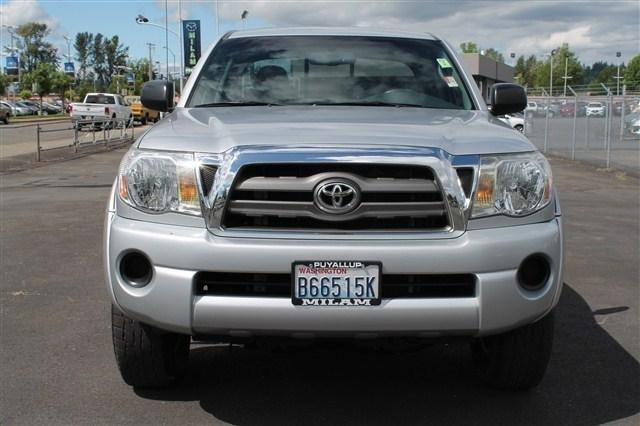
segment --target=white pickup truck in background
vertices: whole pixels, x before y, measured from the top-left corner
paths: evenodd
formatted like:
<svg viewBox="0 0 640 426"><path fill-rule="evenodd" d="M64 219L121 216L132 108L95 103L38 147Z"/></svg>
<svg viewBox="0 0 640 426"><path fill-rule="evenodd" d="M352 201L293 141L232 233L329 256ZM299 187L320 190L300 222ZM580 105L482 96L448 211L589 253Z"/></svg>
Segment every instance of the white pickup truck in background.
<svg viewBox="0 0 640 426"><path fill-rule="evenodd" d="M99 123L112 122L107 124L113 127L116 121L122 122L123 119L128 121L132 119L132 112L130 107L121 95L106 93L88 93L85 98L83 103L72 103L71 118L75 123L76 127L80 128L84 125L90 125L93 123Z"/></svg>

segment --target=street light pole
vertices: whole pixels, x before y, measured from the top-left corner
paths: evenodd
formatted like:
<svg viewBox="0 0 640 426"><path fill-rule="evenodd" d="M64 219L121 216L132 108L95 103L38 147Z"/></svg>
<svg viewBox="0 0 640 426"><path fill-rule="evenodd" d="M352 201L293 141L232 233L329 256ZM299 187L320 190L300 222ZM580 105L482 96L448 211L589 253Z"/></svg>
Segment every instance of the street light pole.
<svg viewBox="0 0 640 426"><path fill-rule="evenodd" d="M616 95L619 96L620 92L620 62L621 52L617 51L619 52L616 52L616 57L618 58L617 71L617 75L616 80L617 78L617 84ZM623 104L623 108L624 110L624 106Z"/></svg>
<svg viewBox="0 0 640 426"><path fill-rule="evenodd" d="M147 25L156 27L165 30L165 32L168 32L179 38L182 44L183 36L181 14L181 4L179 1L180 25L180 34L168 28L168 26L164 26L148 21L150 20L142 15L138 15L135 19L136 23L142 25ZM181 60L180 68L180 72L181 76L184 77L184 62L185 61ZM181 91L182 89L182 82L183 78L181 77ZM182 46L181 47L181 59L182 57ZM168 63L168 54L167 56L167 65ZM168 41L166 44L168 45Z"/></svg>
<svg viewBox="0 0 640 426"><path fill-rule="evenodd" d="M553 57L555 54L555 49L551 51L550 58L550 92L549 94L551 98L553 95Z"/></svg>

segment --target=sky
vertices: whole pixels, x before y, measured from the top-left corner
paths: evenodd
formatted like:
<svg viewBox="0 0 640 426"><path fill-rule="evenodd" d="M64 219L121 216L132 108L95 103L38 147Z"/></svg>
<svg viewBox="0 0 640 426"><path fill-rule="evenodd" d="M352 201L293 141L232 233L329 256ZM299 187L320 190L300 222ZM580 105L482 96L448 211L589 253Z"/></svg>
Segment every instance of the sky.
<svg viewBox="0 0 640 426"><path fill-rule="evenodd" d="M247 28L283 26L356 26L399 29L433 33L457 46L463 41L474 41L482 48L493 47L502 52L511 64L510 54L543 56L562 43L567 43L583 63L590 64L599 60L617 64L616 52L621 51L623 63L640 52L640 1L512 0L508 1L430 0L415 1L367 0L335 0L331 1L309 0L224 0L181 0L182 19L201 19L203 52L221 34L229 30L242 28L241 13L245 10L250 11L245 24ZM46 22L52 30L50 39L59 49L60 54L67 54L67 45L63 37L86 31L111 36L117 34L130 51L130 58L139 58L148 56L147 43L154 43L153 60L166 61L164 29L136 24L135 17L140 14L160 25L165 24L165 0L0 0L0 24L16 26L29 21ZM166 0L169 28L179 32L178 0ZM179 39L169 33L169 47L175 54L179 64ZM11 44L6 29L0 31L0 46ZM220 29L216 28L216 9L219 15ZM173 56L169 53L169 62L172 69Z"/></svg>

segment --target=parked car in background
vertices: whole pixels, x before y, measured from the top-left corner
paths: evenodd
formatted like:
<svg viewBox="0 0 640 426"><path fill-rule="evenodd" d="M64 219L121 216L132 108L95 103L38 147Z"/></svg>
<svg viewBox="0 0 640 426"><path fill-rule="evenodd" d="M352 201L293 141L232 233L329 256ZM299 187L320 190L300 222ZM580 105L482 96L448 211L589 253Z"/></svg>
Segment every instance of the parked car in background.
<svg viewBox="0 0 640 426"><path fill-rule="evenodd" d="M62 112L62 108L61 107L47 102L43 102L42 105L42 111L43 115L52 114L58 114Z"/></svg>
<svg viewBox="0 0 640 426"><path fill-rule="evenodd" d="M625 116L624 121L624 127L626 132L633 134L640 134L640 112L635 112Z"/></svg>
<svg viewBox="0 0 640 426"><path fill-rule="evenodd" d="M3 104L11 109L13 116L24 116L33 114L33 109L25 105L18 102L12 101L6 101L2 101L2 105Z"/></svg>
<svg viewBox="0 0 640 426"><path fill-rule="evenodd" d="M527 114L532 114L536 116L544 115L545 110L543 105L535 101L529 101L527 105L526 110Z"/></svg>
<svg viewBox="0 0 640 426"><path fill-rule="evenodd" d="M39 111L39 107L35 105L34 105L29 101L21 100L23 101L18 101L17 100L16 105L25 108L30 111L28 115L37 115Z"/></svg>
<svg viewBox="0 0 640 426"><path fill-rule="evenodd" d="M549 117L554 117L561 114L560 113L562 105L560 102L554 102L550 104L544 103L540 103L539 102L538 107L540 114L538 115L546 116L547 112L548 109L549 113Z"/></svg>
<svg viewBox="0 0 640 426"><path fill-rule="evenodd" d="M595 116L604 117L606 112L606 108L604 104L600 102L591 102L587 104L586 109L586 116L589 117Z"/></svg>
<svg viewBox="0 0 640 426"><path fill-rule="evenodd" d="M561 106L560 111L560 115L564 117L574 117L574 112L576 105L574 102L567 102ZM586 108L587 102L578 101L577 104L577 116L585 116L586 112Z"/></svg>
<svg viewBox="0 0 640 426"><path fill-rule="evenodd" d="M613 114L617 116L618 116L622 115L623 111L623 107L624 109L624 115L629 114L633 112L634 108L634 103L632 102L615 102L613 105Z"/></svg>
<svg viewBox="0 0 640 426"><path fill-rule="evenodd" d="M509 125L514 129L520 132L524 132L525 123L524 116L520 113L515 113L511 114L506 114L497 118Z"/></svg>
<svg viewBox="0 0 640 426"><path fill-rule="evenodd" d="M140 96L126 96L125 101L130 105L133 116L134 121L136 121L145 126L149 121L157 122L160 118L160 113L157 111L149 109L143 106L140 100Z"/></svg>
<svg viewBox="0 0 640 426"><path fill-rule="evenodd" d="M9 119L11 115L11 111L10 107L3 105L5 104L0 104L0 121L4 122L4 124L8 124L9 123Z"/></svg>
<svg viewBox="0 0 640 426"><path fill-rule="evenodd" d="M132 120L133 116L129 106L121 95L106 93L88 93L85 98L83 103L76 103L72 104L71 119L75 121L76 126L80 128L89 121L100 123L112 123L106 125L113 125L113 121L120 119Z"/></svg>

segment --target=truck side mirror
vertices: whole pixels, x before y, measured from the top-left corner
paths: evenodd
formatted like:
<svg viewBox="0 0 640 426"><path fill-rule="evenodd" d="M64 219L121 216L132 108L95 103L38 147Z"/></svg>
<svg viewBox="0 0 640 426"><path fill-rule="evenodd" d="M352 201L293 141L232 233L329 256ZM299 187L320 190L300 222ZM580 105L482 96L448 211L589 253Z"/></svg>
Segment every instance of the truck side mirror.
<svg viewBox="0 0 640 426"><path fill-rule="evenodd" d="M163 80L154 80L146 82L143 86L141 94L141 103L149 109L164 112L171 111L174 107L174 82Z"/></svg>
<svg viewBox="0 0 640 426"><path fill-rule="evenodd" d="M524 111L527 105L527 97L524 88L520 85L509 83L496 83L491 88L490 95L491 113L496 116Z"/></svg>

